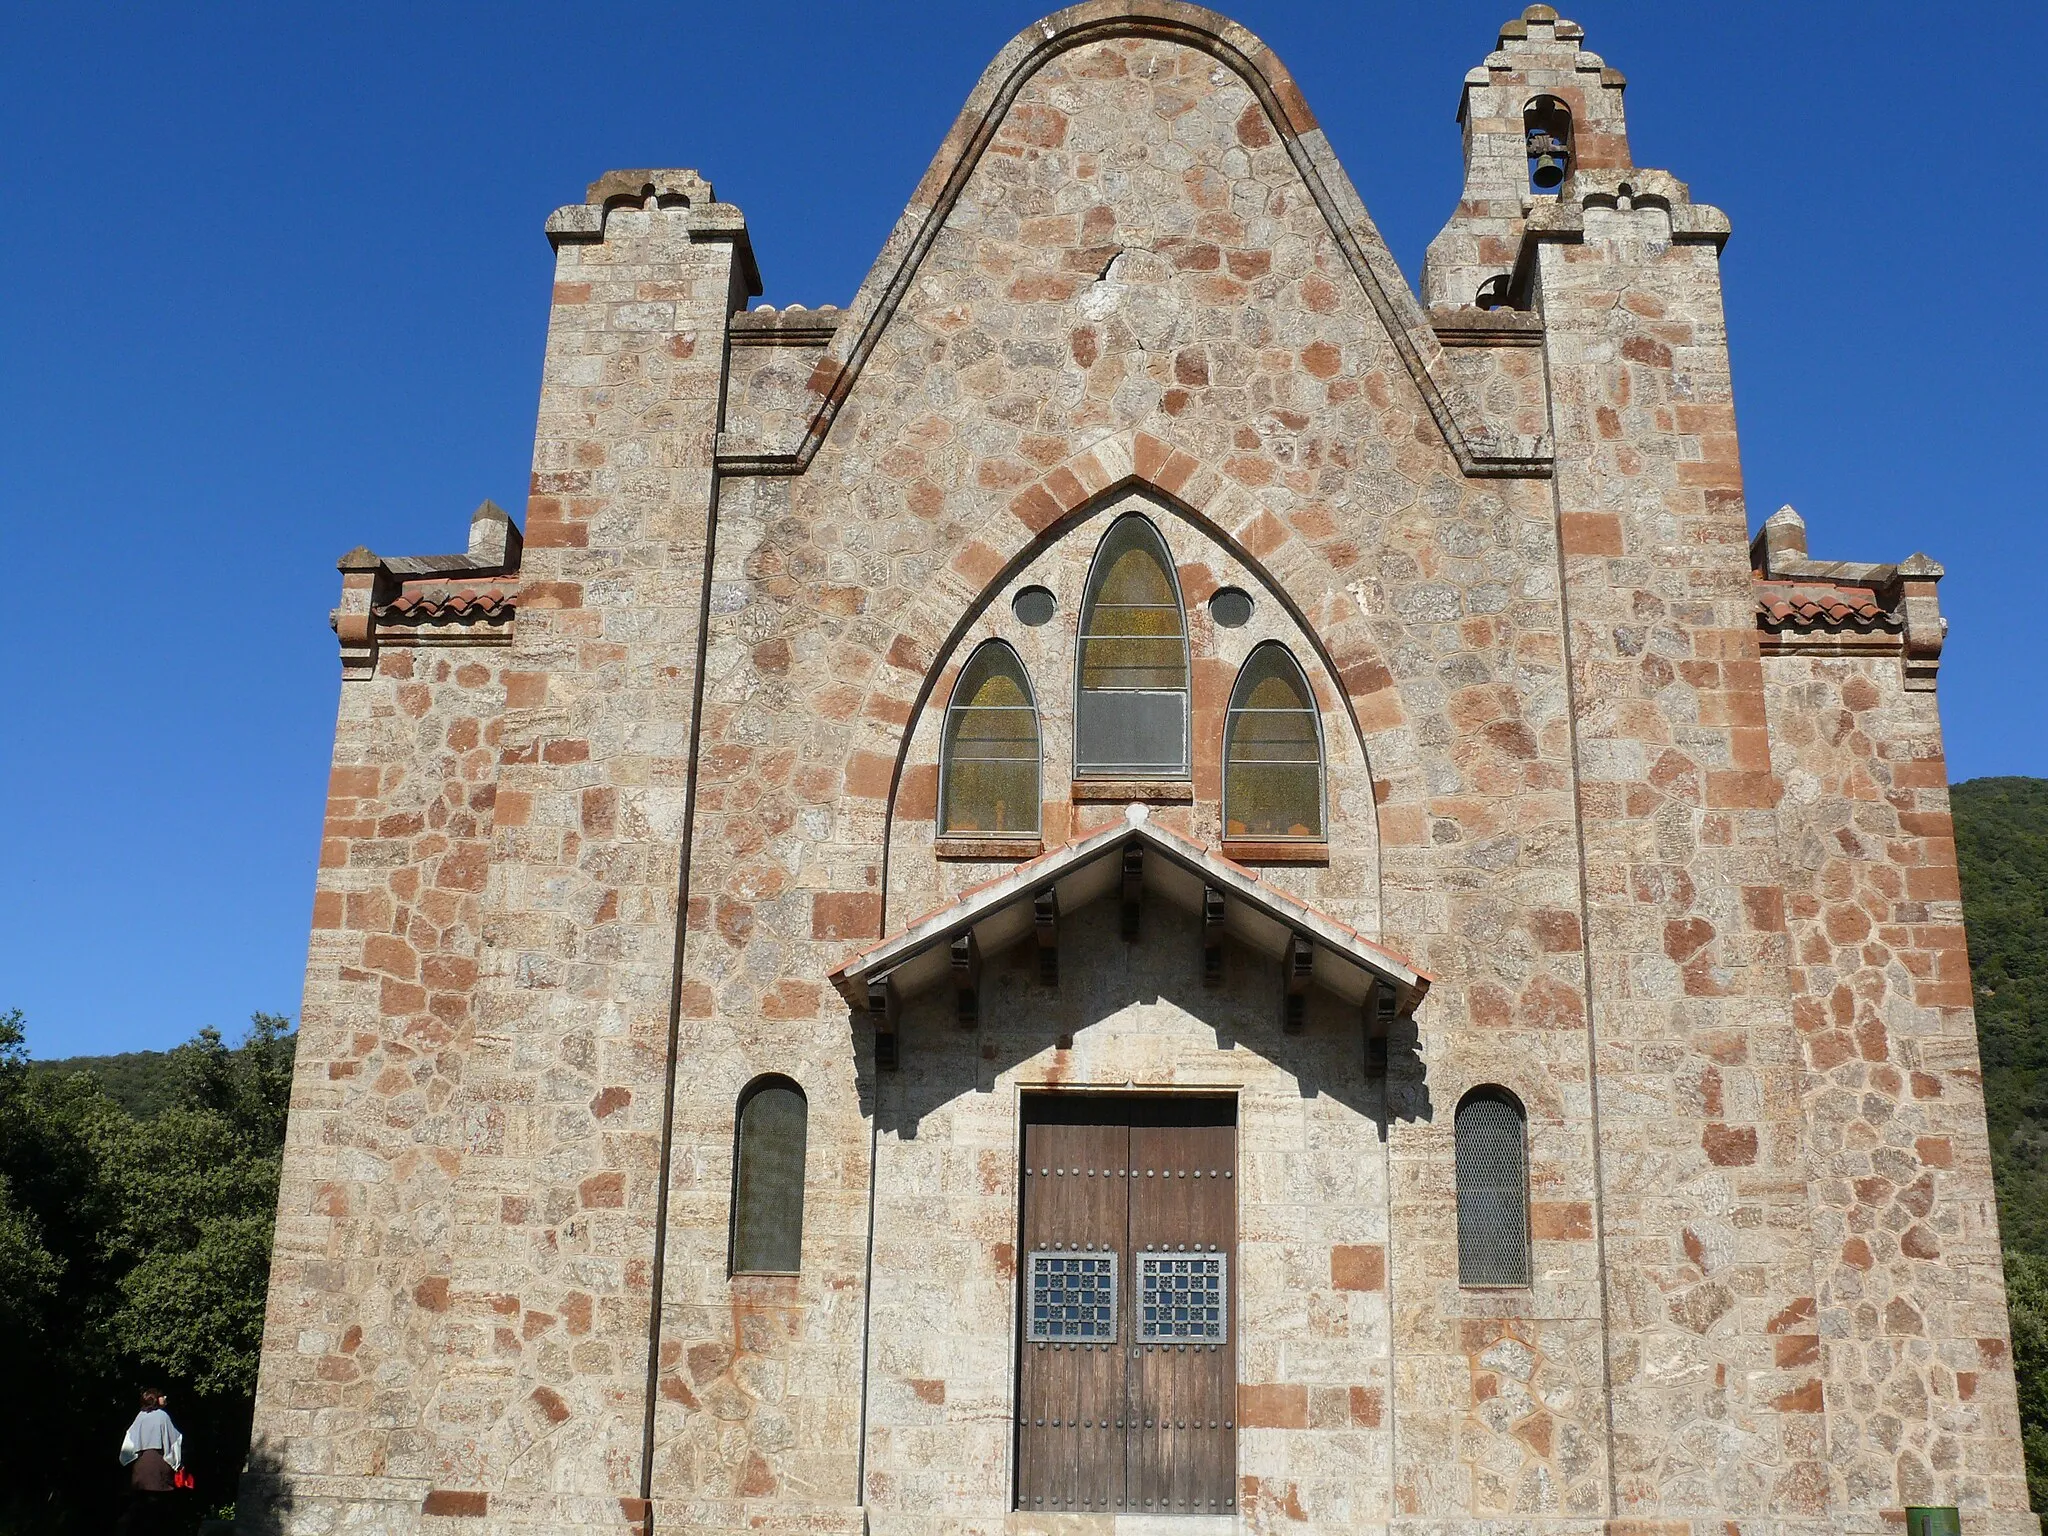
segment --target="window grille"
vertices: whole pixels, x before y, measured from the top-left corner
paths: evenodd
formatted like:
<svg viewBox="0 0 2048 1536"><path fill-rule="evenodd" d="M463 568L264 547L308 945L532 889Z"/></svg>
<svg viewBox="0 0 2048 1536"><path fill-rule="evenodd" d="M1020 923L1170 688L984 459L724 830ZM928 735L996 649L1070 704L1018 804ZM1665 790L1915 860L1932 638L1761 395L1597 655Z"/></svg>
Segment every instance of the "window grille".
<svg viewBox="0 0 2048 1536"><path fill-rule="evenodd" d="M1271 641L1256 648L1239 674L1226 716L1224 808L1227 837L1320 839L1324 836L1324 771L1319 718L1305 678L1286 647Z"/></svg>
<svg viewBox="0 0 2048 1536"><path fill-rule="evenodd" d="M1228 1338L1228 1308L1227 1255L1216 1253L1147 1253L1137 1255L1140 1289L1137 1332L1139 1342L1186 1342L1223 1343Z"/></svg>
<svg viewBox="0 0 2048 1536"><path fill-rule="evenodd" d="M1091 568L1081 613L1076 720L1076 772L1086 777L1183 777L1188 771L1189 666L1184 615L1170 554L1154 526L1135 512L1118 519L1105 536Z"/></svg>
<svg viewBox="0 0 2048 1536"><path fill-rule="evenodd" d="M1028 1342L1114 1342L1117 1336L1117 1254L1113 1252L1078 1252L1068 1251L1035 1251L1028 1255L1029 1294L1026 1334Z"/></svg>
<svg viewBox="0 0 2048 1536"><path fill-rule="evenodd" d="M731 1269L735 1273L794 1273L800 1269L808 1105L800 1089L787 1079L773 1078L759 1081L742 1094L739 1106L733 1201Z"/></svg>
<svg viewBox="0 0 2048 1536"><path fill-rule="evenodd" d="M1460 1284L1468 1286L1524 1286L1530 1283L1526 1122L1521 1105L1502 1089L1480 1089L1467 1096L1456 1111L1455 1130Z"/></svg>
<svg viewBox="0 0 2048 1536"><path fill-rule="evenodd" d="M1009 646L999 641L988 641L972 654L957 683L947 712L942 749L942 827L947 834L1036 834L1040 826L1040 729L1034 697L1022 662Z"/></svg>

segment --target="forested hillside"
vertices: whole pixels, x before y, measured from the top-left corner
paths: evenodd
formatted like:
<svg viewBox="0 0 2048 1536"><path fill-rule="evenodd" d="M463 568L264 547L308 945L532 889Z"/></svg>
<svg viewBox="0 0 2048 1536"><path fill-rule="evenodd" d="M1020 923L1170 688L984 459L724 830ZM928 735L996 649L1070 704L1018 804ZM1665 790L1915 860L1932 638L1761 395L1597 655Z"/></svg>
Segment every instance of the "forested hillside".
<svg viewBox="0 0 2048 1536"><path fill-rule="evenodd" d="M2048 778L1986 778L1955 786L1953 799L1987 1100L1999 1190L2002 1233L2007 1246L2048 1259Z"/></svg>
<svg viewBox="0 0 2048 1536"><path fill-rule="evenodd" d="M2048 1510L2048 779L2005 777L1966 781L1952 790L1986 1097L2034 1508Z"/></svg>
<svg viewBox="0 0 2048 1536"><path fill-rule="evenodd" d="M51 1060L30 1060L28 1071L58 1078L82 1073L129 1115L148 1120L176 1103L180 1090L178 1074L167 1069L171 1054L163 1051L142 1051L100 1056L82 1056Z"/></svg>

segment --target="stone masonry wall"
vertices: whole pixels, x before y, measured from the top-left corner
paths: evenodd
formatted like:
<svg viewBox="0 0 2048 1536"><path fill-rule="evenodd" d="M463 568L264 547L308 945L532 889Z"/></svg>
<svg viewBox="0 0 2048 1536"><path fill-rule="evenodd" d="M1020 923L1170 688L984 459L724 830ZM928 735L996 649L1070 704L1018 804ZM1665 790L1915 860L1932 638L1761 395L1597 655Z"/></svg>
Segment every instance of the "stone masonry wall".
<svg viewBox="0 0 2048 1536"><path fill-rule="evenodd" d="M1552 218L1574 234L1539 246L1536 297L1545 320L1558 448L1556 485L1574 691L1603 1202L1616 1515L1648 1519L1769 1519L1781 1529L1825 1529L1830 1486L1815 1364L1775 1343L1776 1333L1813 1304L1807 1155L1799 1112L1802 1069L1786 996L1784 916L1777 881L1779 786L1770 761L1716 249L1682 237L1688 209L1675 189L1659 205L1638 205L1620 188L1646 185L1644 172L1578 174Z"/></svg>
<svg viewBox="0 0 2048 1536"><path fill-rule="evenodd" d="M853 1516L861 1238L870 1128L866 1028L811 979L911 914L935 873L882 876L889 807L905 792L906 739L967 614L1120 483L1147 483L1295 602L1334 666L1365 742L1380 808L1384 938L1439 977L1396 1090L1395 1284L1416 1287L1392 1412L1413 1411L1415 1456L1396 1472L1397 1508L1440 1519L1484 1507L1597 1517L1605 1481L1599 1355L1580 1341L1598 1318L1583 978L1553 510L1540 483L1466 478L1288 143L1299 132L1217 56L1133 23L1025 69L977 161L951 183L958 132L924 188L959 187L885 326L861 333L909 240L900 236L842 322L832 352L872 349L801 476L729 480L722 486L709 650L675 1143L704 1149L674 1170L655 1481L693 1524L817 1522ZM1538 1110L1544 1286L1526 1297L1433 1310L1449 1235L1446 1083L1506 1082ZM754 1071L792 1074L811 1097L806 1268L770 1329L724 1272L733 1096ZM1479 1358L1517 1327L1540 1346L1539 1388L1571 1427L1551 1435L1552 1409L1494 1388L1504 1377ZM1342 235L1383 258L1370 224L1351 222ZM1404 289L1404 334L1428 328ZM1402 1251L1432 1257L1404 1279ZM1496 1335L1475 1345L1466 1312Z"/></svg>
<svg viewBox="0 0 2048 1536"><path fill-rule="evenodd" d="M557 269L526 532L523 596L505 716L493 892L477 999L480 1027L459 1097L477 1124L456 1174L450 1214L466 1238L449 1274L442 1368L416 1388L433 1404L437 1489L485 1492L495 1528L584 1529L638 1517L678 897L692 767L696 658L714 501L710 462L723 386L725 321L746 292L743 227L696 178L633 173L556 219Z"/></svg>
<svg viewBox="0 0 2048 1536"><path fill-rule="evenodd" d="M343 683L319 866L249 1480L244 1505L371 1508L392 1499L400 1523L417 1511L432 1457L407 1379L435 1350L435 1275L446 1273L454 1237L446 1222L449 1180L468 1130L452 1099L477 1027L470 996L481 946L506 678L504 649L384 648L371 675Z"/></svg>
<svg viewBox="0 0 2048 1536"><path fill-rule="evenodd" d="M1822 646L1766 659L1773 758L1786 789L1783 823L1786 916L1793 950L1794 1012L1809 1071L1803 1107L1814 1166L1819 1278L1816 1303L1778 1336L1823 1375L1833 1489L1846 1531L1880 1532L1883 1511L1912 1503L1968 1505L1981 1528L2030 1531L2005 1315L2002 1268L1942 743L1933 692L1906 690L1897 655L1831 655Z"/></svg>

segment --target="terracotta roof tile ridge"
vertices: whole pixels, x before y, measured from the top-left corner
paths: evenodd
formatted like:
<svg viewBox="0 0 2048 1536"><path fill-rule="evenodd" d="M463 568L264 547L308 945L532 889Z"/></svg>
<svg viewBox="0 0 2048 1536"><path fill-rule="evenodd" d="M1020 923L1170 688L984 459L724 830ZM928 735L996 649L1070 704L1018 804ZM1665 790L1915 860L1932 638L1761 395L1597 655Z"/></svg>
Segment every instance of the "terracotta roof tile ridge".
<svg viewBox="0 0 2048 1536"><path fill-rule="evenodd" d="M403 617L431 618L436 617L493 616L514 611L517 605L517 589L494 586L478 590L451 590L431 587L417 593L403 592L388 603L376 605L371 612L380 618Z"/></svg>
<svg viewBox="0 0 2048 1536"><path fill-rule="evenodd" d="M1769 578L1755 581L1757 611L1764 620L1773 624L1813 627L1901 628L1904 619L1885 602L1876 587L1862 582Z"/></svg>

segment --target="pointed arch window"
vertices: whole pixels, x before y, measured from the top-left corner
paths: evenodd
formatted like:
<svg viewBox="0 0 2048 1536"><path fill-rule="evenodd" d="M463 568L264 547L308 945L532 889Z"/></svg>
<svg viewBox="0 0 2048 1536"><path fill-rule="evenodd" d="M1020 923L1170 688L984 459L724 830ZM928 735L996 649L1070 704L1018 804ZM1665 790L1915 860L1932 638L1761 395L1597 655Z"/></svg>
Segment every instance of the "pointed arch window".
<svg viewBox="0 0 2048 1536"><path fill-rule="evenodd" d="M1520 1101L1504 1088L1489 1086L1473 1089L1460 1103L1455 1116L1455 1143L1460 1284L1464 1286L1515 1287L1530 1285L1526 1116Z"/></svg>
<svg viewBox="0 0 2048 1536"><path fill-rule="evenodd" d="M1324 763L1319 715L1305 676L1284 644L1267 642L1255 648L1241 670L1230 699L1225 728L1224 819L1227 838L1319 840L1325 838Z"/></svg>
<svg viewBox="0 0 2048 1536"><path fill-rule="evenodd" d="M807 1128L807 1101L799 1085L784 1076L767 1076L750 1083L738 1100L732 1210L731 1273L795 1273L800 1269Z"/></svg>
<svg viewBox="0 0 2048 1536"><path fill-rule="evenodd" d="M946 712L942 748L941 831L947 836L1034 836L1040 831L1040 727L1034 694L1021 659L1007 643L991 639L975 649L961 673Z"/></svg>
<svg viewBox="0 0 2048 1536"><path fill-rule="evenodd" d="M1076 775L1103 778L1184 778L1188 775L1189 669L1185 617L1172 559L1158 531L1143 515L1132 513L1119 518L1106 533L1091 566L1080 617L1075 756Z"/></svg>

